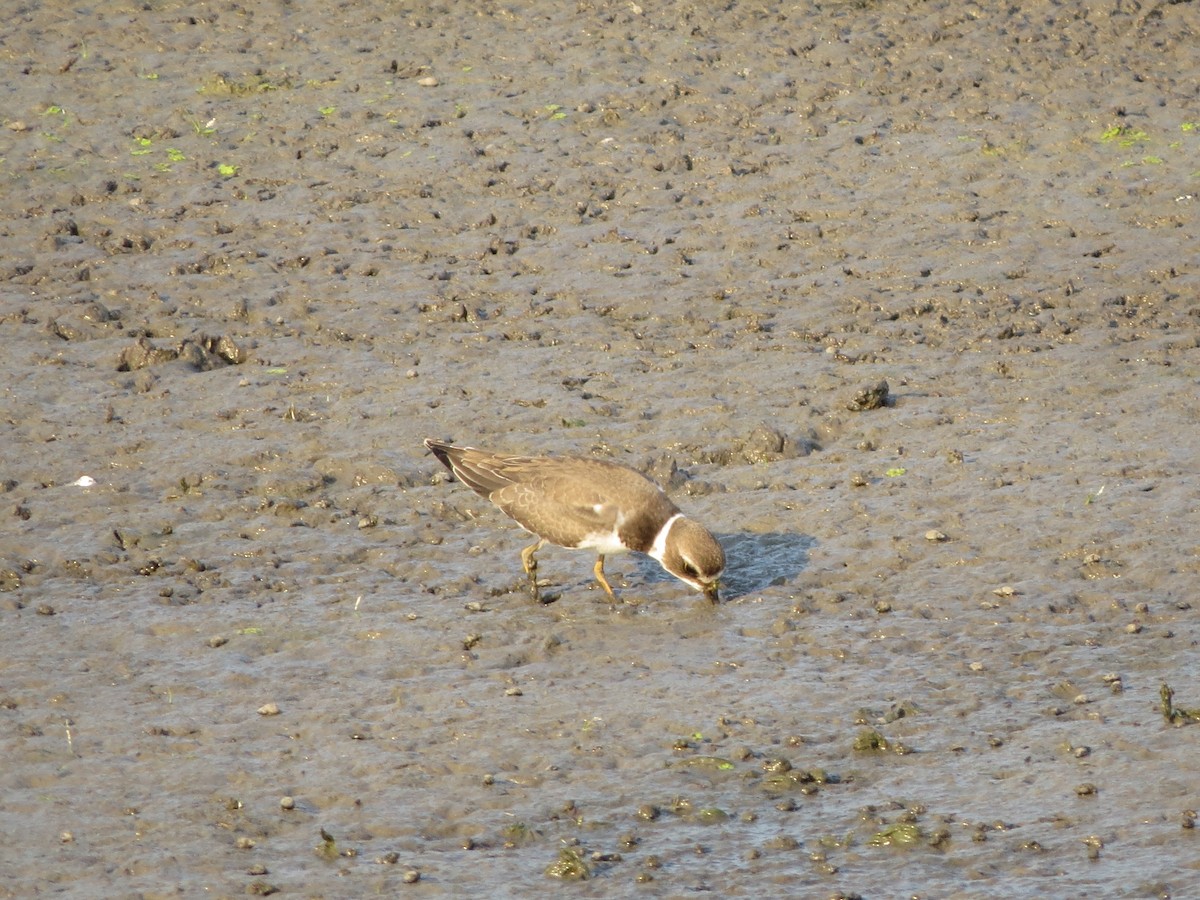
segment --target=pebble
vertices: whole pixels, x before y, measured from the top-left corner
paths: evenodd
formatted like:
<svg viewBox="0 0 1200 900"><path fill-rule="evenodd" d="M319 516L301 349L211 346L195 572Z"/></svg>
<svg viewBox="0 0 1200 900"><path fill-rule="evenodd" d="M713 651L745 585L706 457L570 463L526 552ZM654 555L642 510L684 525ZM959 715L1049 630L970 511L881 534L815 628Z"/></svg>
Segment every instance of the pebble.
<svg viewBox="0 0 1200 900"><path fill-rule="evenodd" d="M417 80L417 84L424 87L431 87L438 86L439 82L437 78L433 76L425 76Z"/></svg>
<svg viewBox="0 0 1200 900"><path fill-rule="evenodd" d="M285 796L280 799L280 805L283 810L291 810L295 808L295 801L293 797L289 796Z"/></svg>
<svg viewBox="0 0 1200 900"><path fill-rule="evenodd" d="M926 540L933 542L943 542L948 540L948 536L944 533L935 529L926 531L924 536Z"/></svg>
<svg viewBox="0 0 1200 900"><path fill-rule="evenodd" d="M258 708L258 714L265 717L279 715L280 713L280 707L274 702L270 702Z"/></svg>

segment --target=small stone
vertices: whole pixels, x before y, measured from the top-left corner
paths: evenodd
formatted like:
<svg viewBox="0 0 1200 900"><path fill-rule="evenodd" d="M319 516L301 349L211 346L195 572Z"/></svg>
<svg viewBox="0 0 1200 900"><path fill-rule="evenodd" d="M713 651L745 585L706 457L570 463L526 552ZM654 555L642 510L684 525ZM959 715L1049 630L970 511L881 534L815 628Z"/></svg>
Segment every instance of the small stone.
<svg viewBox="0 0 1200 900"><path fill-rule="evenodd" d="M1125 631L1130 634L1137 634L1141 632L1143 627L1141 623L1135 622L1125 625Z"/></svg>
<svg viewBox="0 0 1200 900"><path fill-rule="evenodd" d="M214 635L208 639L207 643L210 648L218 648L228 643L228 638L222 635Z"/></svg>
<svg viewBox="0 0 1200 900"><path fill-rule="evenodd" d="M45 616L53 616L56 614L56 610L50 604L42 603L37 606L35 611L38 615Z"/></svg>
<svg viewBox="0 0 1200 900"><path fill-rule="evenodd" d="M438 86L439 82L437 78L431 75L429 76L425 76L417 80L417 84L424 87L431 87Z"/></svg>
<svg viewBox="0 0 1200 900"><path fill-rule="evenodd" d="M1081 797L1088 796L1094 796L1098 790L1095 784L1088 782L1076 786L1075 791L1076 794Z"/></svg>
<svg viewBox="0 0 1200 900"><path fill-rule="evenodd" d="M258 708L258 714L265 717L272 716L280 715L280 707L274 702L270 702Z"/></svg>
<svg viewBox="0 0 1200 900"><path fill-rule="evenodd" d="M280 805L283 810L293 810L295 807L295 801L293 797L289 796L285 796L280 799Z"/></svg>
<svg viewBox="0 0 1200 900"><path fill-rule="evenodd" d="M519 687L510 687L505 690L505 696L516 697L523 696L523 691Z"/></svg>
<svg viewBox="0 0 1200 900"><path fill-rule="evenodd" d="M924 536L926 540L933 542L943 542L949 540L946 534L936 529L932 529L927 531Z"/></svg>
<svg viewBox="0 0 1200 900"><path fill-rule="evenodd" d="M419 871L415 869L409 869L404 872L402 877L404 884L413 884L419 882L421 878L421 875Z"/></svg>
<svg viewBox="0 0 1200 900"><path fill-rule="evenodd" d="M60 842L63 843L70 843L74 841L74 837L72 831L62 831L59 836Z"/></svg>
<svg viewBox="0 0 1200 900"><path fill-rule="evenodd" d="M978 661L974 661L970 663L969 662L968 667L969 671L978 673L984 671L985 667L983 663Z"/></svg>
<svg viewBox="0 0 1200 900"><path fill-rule="evenodd" d="M1008 585L1005 585L993 590L992 593L997 596L1009 598L1019 593L1012 587Z"/></svg>

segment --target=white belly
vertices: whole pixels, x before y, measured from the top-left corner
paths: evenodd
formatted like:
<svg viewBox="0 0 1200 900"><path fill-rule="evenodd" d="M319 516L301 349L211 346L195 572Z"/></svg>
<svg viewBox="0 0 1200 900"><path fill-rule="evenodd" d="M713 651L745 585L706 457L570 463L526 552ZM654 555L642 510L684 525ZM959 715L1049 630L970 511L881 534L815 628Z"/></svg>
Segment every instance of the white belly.
<svg viewBox="0 0 1200 900"><path fill-rule="evenodd" d="M612 531L592 533L584 537L576 547L583 549L593 549L598 553L604 555L626 552L628 548L622 545L615 529Z"/></svg>

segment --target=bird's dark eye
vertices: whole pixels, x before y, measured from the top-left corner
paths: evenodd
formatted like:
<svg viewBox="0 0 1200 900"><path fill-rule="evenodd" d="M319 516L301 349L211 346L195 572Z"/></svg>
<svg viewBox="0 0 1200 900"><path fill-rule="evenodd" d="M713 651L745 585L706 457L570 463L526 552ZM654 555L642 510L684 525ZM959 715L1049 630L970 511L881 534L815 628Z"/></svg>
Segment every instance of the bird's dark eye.
<svg viewBox="0 0 1200 900"><path fill-rule="evenodd" d="M685 574L692 578L698 577L699 573L695 566L694 567L691 563L685 562L682 567Z"/></svg>

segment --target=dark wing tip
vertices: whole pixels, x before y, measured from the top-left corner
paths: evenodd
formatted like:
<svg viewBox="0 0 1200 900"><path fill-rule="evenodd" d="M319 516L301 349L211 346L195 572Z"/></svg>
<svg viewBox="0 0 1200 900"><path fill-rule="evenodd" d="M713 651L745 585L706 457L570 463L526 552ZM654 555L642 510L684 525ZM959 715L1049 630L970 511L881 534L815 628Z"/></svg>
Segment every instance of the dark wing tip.
<svg viewBox="0 0 1200 900"><path fill-rule="evenodd" d="M425 447L432 452L439 461L449 469L453 469L453 464L451 459L451 455L457 448L450 444L445 442L427 438L423 442Z"/></svg>

